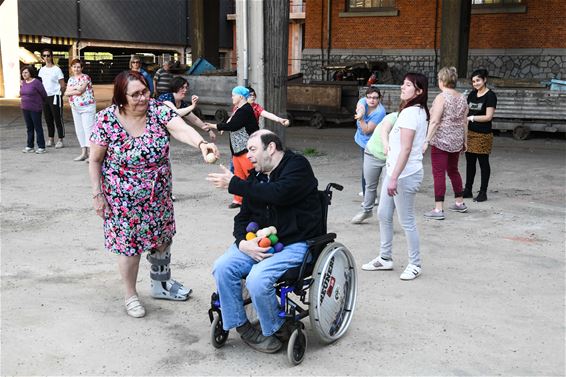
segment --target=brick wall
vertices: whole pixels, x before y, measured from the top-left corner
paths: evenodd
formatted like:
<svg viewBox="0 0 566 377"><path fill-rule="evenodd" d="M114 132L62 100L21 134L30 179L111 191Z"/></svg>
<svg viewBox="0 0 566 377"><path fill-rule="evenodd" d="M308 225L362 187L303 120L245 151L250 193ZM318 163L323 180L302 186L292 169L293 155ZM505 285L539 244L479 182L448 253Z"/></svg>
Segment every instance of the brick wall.
<svg viewBox="0 0 566 377"><path fill-rule="evenodd" d="M434 0L397 0L398 16L386 17L340 17L340 13L345 11L346 0L332 0L332 48L341 49L422 49L433 48L436 5ZM566 48L566 3L562 0L525 0L527 13L473 14L471 20L470 49L536 48ZM327 0L322 0L307 0L305 48L314 49L321 47L321 36L324 49L327 45ZM439 0L437 35L437 45L439 45L441 17L441 0Z"/></svg>
<svg viewBox="0 0 566 377"><path fill-rule="evenodd" d="M327 64L336 64L368 60L387 60L396 80L408 71L418 71L428 76L433 84L438 60L434 52L434 46L436 2L432 0L396 0L398 15L386 17L371 16L357 17L343 17L339 14L345 12L345 0L332 0L331 53L327 60L327 0L307 0L305 46L301 67L306 81L327 79L320 66ZM566 75L566 0L525 0L523 4L527 7L527 13L508 13L472 14L469 51L468 71L480 67L487 68L492 76L511 78L546 80L553 78L564 79ZM442 0L438 0L437 49L440 45L441 5Z"/></svg>
<svg viewBox="0 0 566 377"><path fill-rule="evenodd" d="M344 49L363 48L373 48L377 49L390 48L394 49L403 48L433 48L434 29L435 1L431 0L418 0L419 5L415 7L415 0L397 0L397 7L400 16L388 17L340 17L339 13L345 11L345 0L332 0L332 48ZM314 49L321 47L321 19L323 22L323 29L322 38L325 49L327 45L327 0L322 0L307 0L305 47Z"/></svg>

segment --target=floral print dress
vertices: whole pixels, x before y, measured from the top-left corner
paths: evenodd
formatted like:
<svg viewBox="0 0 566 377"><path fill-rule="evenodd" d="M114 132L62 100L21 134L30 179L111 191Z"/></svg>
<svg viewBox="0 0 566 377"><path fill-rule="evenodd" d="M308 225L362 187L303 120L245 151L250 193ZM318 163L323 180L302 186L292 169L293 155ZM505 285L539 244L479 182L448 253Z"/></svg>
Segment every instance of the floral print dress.
<svg viewBox="0 0 566 377"><path fill-rule="evenodd" d="M129 256L138 255L162 244L170 242L176 231L171 193L172 185L169 155L169 135L166 126L171 119L178 115L170 109L151 99L148 105L145 133L137 137L130 136L120 123L116 115L117 108L114 104L98 113L90 142L108 148L102 166L102 190L110 208L104 220L105 249L117 254Z"/></svg>
<svg viewBox="0 0 566 377"><path fill-rule="evenodd" d="M91 78L85 74L81 74L79 77L71 76L68 81L67 86L72 87L76 87L86 83L86 88L85 92L81 95L73 95L69 96L69 100L71 107L82 107L94 104L96 103L94 96L94 91L93 91Z"/></svg>

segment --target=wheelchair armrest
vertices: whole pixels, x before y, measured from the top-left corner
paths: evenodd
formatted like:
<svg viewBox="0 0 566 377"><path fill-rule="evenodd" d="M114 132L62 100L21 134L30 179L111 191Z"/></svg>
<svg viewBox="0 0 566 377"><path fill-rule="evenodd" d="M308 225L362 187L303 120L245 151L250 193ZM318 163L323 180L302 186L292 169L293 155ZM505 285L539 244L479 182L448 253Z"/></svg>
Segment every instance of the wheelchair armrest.
<svg viewBox="0 0 566 377"><path fill-rule="evenodd" d="M299 275L295 284L299 285L305 274L307 267L309 263L313 264L316 262L316 258L318 258L318 253L321 251L315 249L320 246L325 246L336 239L336 233L329 233L307 240L307 246L309 247L306 253L302 263L299 271Z"/></svg>
<svg viewBox="0 0 566 377"><path fill-rule="evenodd" d="M336 233L329 233L324 235L316 237L306 241L306 243L309 248L311 247L329 243L334 241L336 237Z"/></svg>

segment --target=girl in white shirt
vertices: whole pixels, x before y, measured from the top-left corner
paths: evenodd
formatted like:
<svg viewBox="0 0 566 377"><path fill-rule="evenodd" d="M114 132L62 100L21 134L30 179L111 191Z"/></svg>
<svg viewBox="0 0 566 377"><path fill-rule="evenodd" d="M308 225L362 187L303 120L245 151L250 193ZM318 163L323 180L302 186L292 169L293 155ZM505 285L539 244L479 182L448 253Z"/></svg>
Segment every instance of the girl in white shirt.
<svg viewBox="0 0 566 377"><path fill-rule="evenodd" d="M409 263L400 277L403 280L412 280L421 274L421 263L418 231L416 227L415 206L415 196L419 189L423 179L422 150L426 137L429 112L427 105L428 95L428 79L420 73L407 73L404 78L400 98L407 102L401 111L395 124L388 135L382 135L382 139L388 141L389 148L386 165L387 173L382 186L378 210L380 229L380 255L370 262L363 265L362 269L371 271L378 270L392 270L393 212L397 209L398 218L407 238L409 259Z"/></svg>

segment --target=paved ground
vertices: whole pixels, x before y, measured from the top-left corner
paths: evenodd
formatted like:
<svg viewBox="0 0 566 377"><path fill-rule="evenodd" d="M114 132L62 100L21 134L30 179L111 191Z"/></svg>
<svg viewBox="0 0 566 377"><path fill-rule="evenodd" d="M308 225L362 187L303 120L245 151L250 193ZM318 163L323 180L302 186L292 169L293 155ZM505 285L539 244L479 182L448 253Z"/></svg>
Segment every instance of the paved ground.
<svg viewBox="0 0 566 377"><path fill-rule="evenodd" d="M69 113L67 117L67 147L41 155L20 153L25 141L25 129L19 110L8 100L0 102L1 193L1 375L565 375L564 314L565 188L565 140L539 138L520 143L508 137L496 137L492 163L493 176L487 203L468 203L470 210L468 214L451 214L442 222L418 218L424 260L423 275L413 282L403 282L398 278L406 263L405 238L396 226L394 255L397 268L391 272L359 272L358 302L352 326L346 336L328 347L318 342L308 322L309 348L304 362L295 368L288 367L284 353L264 356L249 349L232 332L225 347L217 351L210 346L207 310L214 285L209 271L214 260L230 244L233 210L228 210L229 196L211 187L203 178L216 167L204 164L194 150L173 143L174 192L178 198L175 207L178 231L173 248L174 276L193 288L194 294L187 303L157 301L149 299L148 265L142 262L138 288L149 314L139 321L125 316L115 257L104 251L101 221L92 211L86 163L72 162L79 150ZM379 238L376 217L364 225L350 225L349 220L359 210L359 156L352 140L353 129L343 128L316 130L299 127L288 129L288 145L295 149L315 148L323 155L309 158L322 185L332 180L345 185L345 190L337 194L330 210L329 229L338 233L338 239L353 252L358 265L375 257ZM416 201L419 214L432 207L432 179L427 155L425 180ZM227 137L218 142L227 162Z"/></svg>

